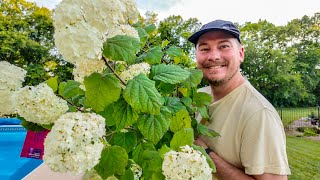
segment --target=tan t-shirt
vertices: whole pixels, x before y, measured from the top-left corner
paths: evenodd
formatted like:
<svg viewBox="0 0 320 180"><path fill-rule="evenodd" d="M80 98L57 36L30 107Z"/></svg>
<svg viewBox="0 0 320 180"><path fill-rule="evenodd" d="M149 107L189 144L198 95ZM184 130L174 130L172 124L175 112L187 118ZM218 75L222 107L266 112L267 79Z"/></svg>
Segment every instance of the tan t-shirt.
<svg viewBox="0 0 320 180"><path fill-rule="evenodd" d="M209 147L225 160L236 167L245 170L245 173L251 175L256 175L266 173L270 173L282 175L286 175L290 174L286 151L286 139L285 134L281 120L277 112L271 104L247 81L217 102L212 103L209 107L210 121L209 119L208 127L219 133L221 137L210 138L204 137L205 140ZM199 90L211 94L211 88L207 87Z"/></svg>

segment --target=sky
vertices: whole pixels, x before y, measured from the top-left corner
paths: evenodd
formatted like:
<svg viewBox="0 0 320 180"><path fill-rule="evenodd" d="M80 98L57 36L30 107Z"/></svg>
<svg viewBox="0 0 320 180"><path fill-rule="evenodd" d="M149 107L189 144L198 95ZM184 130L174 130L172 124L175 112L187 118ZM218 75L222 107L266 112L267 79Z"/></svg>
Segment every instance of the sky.
<svg viewBox="0 0 320 180"><path fill-rule="evenodd" d="M227 20L241 24L248 22L254 23L259 21L259 19L268 21L276 25L285 25L293 19L301 18L305 15L309 16L313 16L316 12L320 13L320 0L136 0L138 8L140 13L143 14L147 11L152 11L158 14L158 19L160 20L172 15L181 15L185 21L189 18L196 18L200 20L200 22L204 24L216 19L222 19ZM51 9L55 7L61 0L27 0L30 1L36 2L38 6L44 6Z"/></svg>

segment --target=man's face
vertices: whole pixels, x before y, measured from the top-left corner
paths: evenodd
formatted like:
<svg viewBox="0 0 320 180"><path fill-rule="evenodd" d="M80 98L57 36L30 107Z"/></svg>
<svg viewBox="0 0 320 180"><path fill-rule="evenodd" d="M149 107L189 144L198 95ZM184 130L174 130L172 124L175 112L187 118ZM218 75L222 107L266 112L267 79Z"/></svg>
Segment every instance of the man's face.
<svg viewBox="0 0 320 180"><path fill-rule="evenodd" d="M216 86L224 85L237 76L241 76L240 69L240 65L244 59L244 49L237 39L230 34L224 31L211 31L202 35L199 39L196 46L196 54L197 64L198 68L202 70L205 77L211 85Z"/></svg>

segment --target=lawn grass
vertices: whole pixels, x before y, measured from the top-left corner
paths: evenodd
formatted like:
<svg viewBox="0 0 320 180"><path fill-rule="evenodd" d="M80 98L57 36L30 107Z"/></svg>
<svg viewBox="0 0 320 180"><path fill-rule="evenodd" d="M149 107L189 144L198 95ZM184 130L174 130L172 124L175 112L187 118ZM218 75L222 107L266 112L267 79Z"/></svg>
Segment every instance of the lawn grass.
<svg viewBox="0 0 320 180"><path fill-rule="evenodd" d="M277 108L277 110L282 119L282 120L284 127L285 127L291 124L293 121L298 120L302 118L306 118L310 116L313 112L314 114L314 115L318 116L318 107L309 107L305 108L282 108L282 111L280 111L280 108Z"/></svg>
<svg viewBox="0 0 320 180"><path fill-rule="evenodd" d="M305 138L299 137L288 136L287 139L287 152L289 164L291 171L292 174L287 178L290 180L320 180L320 143L319 141L315 141L309 140Z"/></svg>

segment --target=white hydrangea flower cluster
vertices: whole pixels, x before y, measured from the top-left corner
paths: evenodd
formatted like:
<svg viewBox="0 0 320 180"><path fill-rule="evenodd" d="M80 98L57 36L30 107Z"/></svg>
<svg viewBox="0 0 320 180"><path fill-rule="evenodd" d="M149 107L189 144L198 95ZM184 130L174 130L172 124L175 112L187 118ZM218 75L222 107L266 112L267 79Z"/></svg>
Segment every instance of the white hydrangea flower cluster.
<svg viewBox="0 0 320 180"><path fill-rule="evenodd" d="M0 61L0 113L0 117L7 115L14 114L16 110L15 109L15 96L16 90L17 90L22 87L22 84L26 75L27 71L21 68L11 64L9 62L5 61Z"/></svg>
<svg viewBox="0 0 320 180"><path fill-rule="evenodd" d="M124 71L119 75L121 79L125 82L126 82L131 79L133 79L133 78L141 73L146 74L146 75L150 73L150 68L151 68L149 64L144 62L142 63L136 64L129 66L127 70Z"/></svg>
<svg viewBox="0 0 320 180"><path fill-rule="evenodd" d="M181 148L181 152L171 151L167 152L164 156L164 159L162 167L163 175L164 175L166 179L179 180L191 179L196 180L211 180L212 178L212 170L206 160L205 156L201 154L202 153L198 151L189 146L184 146L182 147Z"/></svg>
<svg viewBox="0 0 320 180"><path fill-rule="evenodd" d="M16 91L6 90L0 90L0 117L2 117L6 115L10 115L15 113L16 111L16 104L15 97Z"/></svg>
<svg viewBox="0 0 320 180"><path fill-rule="evenodd" d="M26 73L28 72L21 68L11 64L8 62L4 61L0 61L0 90L16 90L22 87L22 84L26 75Z"/></svg>
<svg viewBox="0 0 320 180"><path fill-rule="evenodd" d="M139 35L135 28L131 27L133 26L127 25L119 25L115 28L111 29L107 32L107 37L105 38L109 38L113 37L117 35L127 35L132 37L137 38L139 39Z"/></svg>
<svg viewBox="0 0 320 180"><path fill-rule="evenodd" d="M84 61L79 61L75 63L75 67L73 70L74 80L79 82L81 83L80 87L85 90L85 86L83 85L84 79L84 77L88 76L95 72L102 73L105 68L106 70L106 66L103 60L94 61L88 60L82 60Z"/></svg>
<svg viewBox="0 0 320 180"><path fill-rule="evenodd" d="M59 51L65 59L67 61L74 64L79 61L88 60L95 61L100 58L102 54L103 38L98 30L95 28L82 21L72 25L69 25L65 28L57 28L54 35L56 46L58 47Z"/></svg>
<svg viewBox="0 0 320 180"><path fill-rule="evenodd" d="M36 86L26 86L17 91L16 98L16 105L17 113L26 119L26 121L41 124L49 124L53 123L63 114L68 110L68 106L66 101L56 96L51 88L45 83L42 83Z"/></svg>
<svg viewBox="0 0 320 180"><path fill-rule="evenodd" d="M62 172L70 172L74 174L82 173L93 168L99 161L104 146L100 139L105 135L105 120L102 116L92 113L71 112L63 115L57 120L51 130L48 134L45 140L44 145L44 149L45 149L43 158L45 162L53 171Z"/></svg>
<svg viewBox="0 0 320 180"><path fill-rule="evenodd" d="M133 20L138 19L138 11L135 2L132 0L107 0L109 1L101 0L63 0L55 9L54 20L55 34L54 36L56 45L65 60L73 64L78 61L87 60L95 60L100 59L102 52L102 44L105 38L105 34L111 33L116 34L119 25L124 25ZM120 30L119 34L124 33L129 33L125 35L137 37L134 28L126 28L126 30Z"/></svg>

